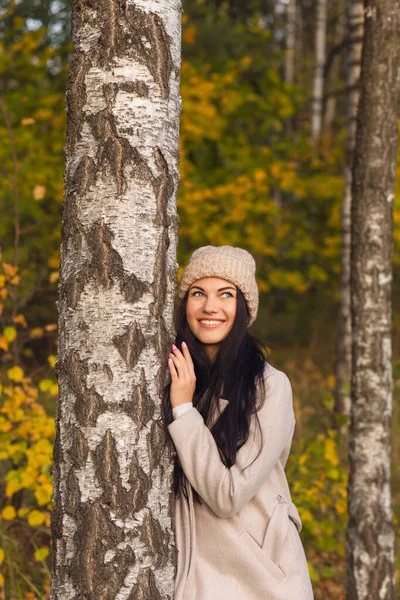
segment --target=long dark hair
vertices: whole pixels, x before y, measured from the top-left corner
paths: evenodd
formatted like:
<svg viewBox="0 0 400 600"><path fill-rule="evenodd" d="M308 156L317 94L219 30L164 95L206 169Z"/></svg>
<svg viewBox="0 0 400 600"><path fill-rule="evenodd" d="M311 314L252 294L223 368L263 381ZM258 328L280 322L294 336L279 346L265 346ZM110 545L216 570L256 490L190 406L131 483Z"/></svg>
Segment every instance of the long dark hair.
<svg viewBox="0 0 400 600"><path fill-rule="evenodd" d="M245 298L237 287L237 303L235 320L231 329L223 341L213 363L207 357L201 344L191 331L186 318L187 293L178 304L176 316L176 337L175 344L180 348L183 340L187 344L194 364L196 379L196 387L193 399L193 404L203 417L204 421L208 425L217 445L221 460L228 468L235 464L237 452L249 437L250 420L254 413L259 427L257 412L265 395L263 373L267 358L267 352L260 342L248 333L249 314ZM174 488L177 495L182 491L186 496L186 482L178 456L176 455L174 461ZM164 389L163 406L163 418L166 426L173 421L170 399L170 383ZM221 415L219 412L218 398L228 399L229 404ZM260 401L257 405L257 390L261 386ZM262 446L262 433L260 429L261 437L260 453ZM218 418L215 422L215 414ZM194 494L199 501L198 495Z"/></svg>

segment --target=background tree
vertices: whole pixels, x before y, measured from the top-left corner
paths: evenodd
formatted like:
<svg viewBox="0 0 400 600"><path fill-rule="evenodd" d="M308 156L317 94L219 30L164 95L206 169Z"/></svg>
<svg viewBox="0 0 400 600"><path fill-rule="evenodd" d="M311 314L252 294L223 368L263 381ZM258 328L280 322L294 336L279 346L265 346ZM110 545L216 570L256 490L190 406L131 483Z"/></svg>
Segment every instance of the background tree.
<svg viewBox="0 0 400 600"><path fill-rule="evenodd" d="M315 31L315 66L313 84L311 127L312 136L315 141L318 138L322 130L324 79L324 74L326 55L326 39L327 17L327 9L328 7L327 0L317 0Z"/></svg>
<svg viewBox="0 0 400 600"><path fill-rule="evenodd" d="M173 536L170 509L170 462L164 447L160 409L171 330L176 273L177 220L176 195L178 185L180 28L181 8L179 0L162 4L136 1L110 5L74 2L72 13L73 50L67 93L68 114L59 297L59 344L57 371L60 390L56 421L56 437L54 453L53 568L52 599L115 597L122 594L134 598L172 598L174 567Z"/></svg>
<svg viewBox="0 0 400 600"><path fill-rule="evenodd" d="M351 201L352 171L356 132L356 120L359 96L359 85L364 18L364 5L363 0L346 0L346 65L347 131L344 176L344 183L342 207L342 241L341 264L340 299L338 318L335 375L335 409L339 414L350 415L350 385L352 341L351 330L350 260L351 236Z"/></svg>
<svg viewBox="0 0 400 600"><path fill-rule="evenodd" d="M394 535L391 504L390 475L390 448L392 412L392 378L391 315L393 206L398 131L400 79L400 0L368 0L365 4L365 23L361 70L361 83L353 173L351 223L351 300L353 336L352 383L352 402L350 436L349 518L348 537L348 600L366 600L370 598L393 600L397 597L394 573Z"/></svg>

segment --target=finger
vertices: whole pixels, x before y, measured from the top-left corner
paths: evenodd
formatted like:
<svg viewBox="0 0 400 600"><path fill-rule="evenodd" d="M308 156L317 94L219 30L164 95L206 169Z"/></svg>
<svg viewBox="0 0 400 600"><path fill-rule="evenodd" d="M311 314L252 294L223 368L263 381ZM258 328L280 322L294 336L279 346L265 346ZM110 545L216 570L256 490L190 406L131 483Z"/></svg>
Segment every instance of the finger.
<svg viewBox="0 0 400 600"><path fill-rule="evenodd" d="M180 379L184 379L186 370L185 369L185 364L183 360L179 360L174 354L170 353L169 359L171 360L177 373L177 375Z"/></svg>
<svg viewBox="0 0 400 600"><path fill-rule="evenodd" d="M182 342L182 349L184 357L186 360L190 369L194 372L194 364L188 347L186 343L184 342Z"/></svg>
<svg viewBox="0 0 400 600"><path fill-rule="evenodd" d="M171 376L171 379L174 381L178 380L178 374L175 366L173 361L171 357L168 360L168 365Z"/></svg>
<svg viewBox="0 0 400 600"><path fill-rule="evenodd" d="M170 356L173 360L175 365L179 370L179 374L182 378L189 374L190 368L184 356L174 344L172 347L173 353L170 354Z"/></svg>
<svg viewBox="0 0 400 600"><path fill-rule="evenodd" d="M184 359L184 357L182 353L179 349L174 343L172 346L172 352L177 359Z"/></svg>

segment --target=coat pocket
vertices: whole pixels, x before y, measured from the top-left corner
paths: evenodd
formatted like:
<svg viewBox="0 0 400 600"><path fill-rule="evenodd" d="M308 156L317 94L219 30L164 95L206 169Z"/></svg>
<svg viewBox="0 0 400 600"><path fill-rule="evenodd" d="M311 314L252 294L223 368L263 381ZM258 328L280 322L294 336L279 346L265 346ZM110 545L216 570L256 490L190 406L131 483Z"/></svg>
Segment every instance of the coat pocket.
<svg viewBox="0 0 400 600"><path fill-rule="evenodd" d="M268 555L264 550L264 548L259 546L259 545L247 531L243 531L240 537L241 542L243 543L244 549L246 551L248 550L250 555L255 557L259 561L260 561L265 569L269 574L272 577L278 582L282 582L286 577L286 576L282 569L271 560Z"/></svg>
<svg viewBox="0 0 400 600"><path fill-rule="evenodd" d="M273 511L261 546L253 538L246 530L242 530L241 534L241 538L246 546L252 551L263 564L269 573L278 581L283 581L287 576L280 566L282 556L287 546L288 535L291 524L291 515L292 511L290 505L282 495L277 495L278 502Z"/></svg>

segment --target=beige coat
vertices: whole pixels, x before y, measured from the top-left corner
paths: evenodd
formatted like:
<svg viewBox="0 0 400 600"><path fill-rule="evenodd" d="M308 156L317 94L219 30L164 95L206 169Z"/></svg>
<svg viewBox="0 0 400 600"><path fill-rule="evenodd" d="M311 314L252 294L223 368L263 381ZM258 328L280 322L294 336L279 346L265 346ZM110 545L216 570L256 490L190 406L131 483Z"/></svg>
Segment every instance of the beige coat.
<svg viewBox="0 0 400 600"><path fill-rule="evenodd" d="M284 468L289 454L295 423L290 382L285 374L268 364L264 373L267 398L258 413L262 431L263 447L260 456L253 462L259 450L260 432L253 417L248 442L238 451L235 465L229 469L221 462L215 441L196 408L192 408L168 426L187 479L203 500L202 504L194 502L190 485L188 501L182 496L176 500L176 537L178 552L178 562L175 590L175 600L313 600L313 595L303 548L300 539L301 522L297 509L292 502ZM221 412L228 404L228 400L220 399Z"/></svg>

